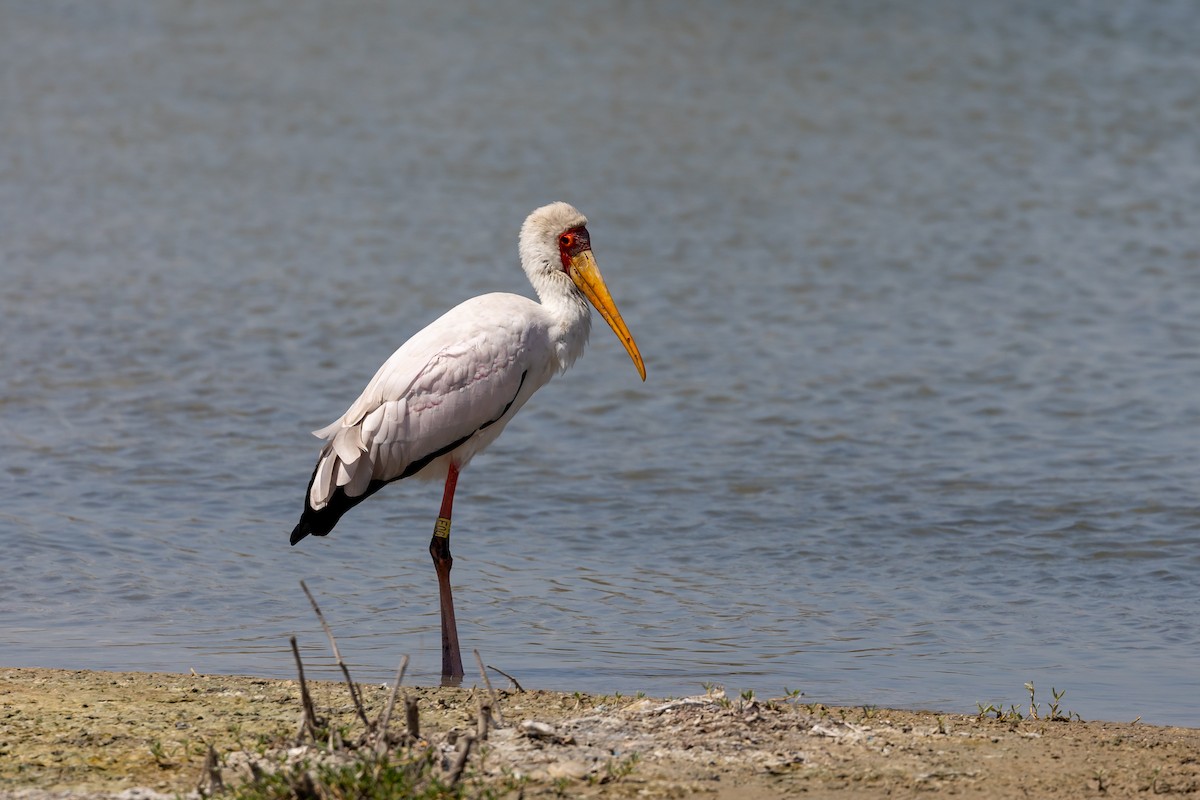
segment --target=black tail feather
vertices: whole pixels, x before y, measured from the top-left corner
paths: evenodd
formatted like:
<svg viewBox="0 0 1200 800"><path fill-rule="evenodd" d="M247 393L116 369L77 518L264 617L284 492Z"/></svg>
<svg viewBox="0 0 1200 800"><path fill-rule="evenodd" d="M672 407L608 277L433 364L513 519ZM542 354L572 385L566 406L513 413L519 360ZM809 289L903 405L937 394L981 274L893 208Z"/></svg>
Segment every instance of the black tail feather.
<svg viewBox="0 0 1200 800"><path fill-rule="evenodd" d="M348 498L342 487L337 487L326 506L318 511L309 507L309 499L320 461L314 469L305 494L305 508L300 520L291 533L290 542L293 546L308 535L325 536L335 527L343 514L373 494L388 483L415 475L436 459L453 451L466 442L478 432L496 423L506 415L519 394L527 375L527 369L522 375L516 392L497 417L485 423L467 435L409 463L399 475L388 480L372 480L363 495Z"/></svg>
<svg viewBox="0 0 1200 800"><path fill-rule="evenodd" d="M341 486L337 488L327 504L322 509L314 510L309 504L312 485L316 475L315 468L305 493L304 510L300 519L290 535L290 544L294 546L308 535L325 536L333 529L344 514L352 508L369 497L388 482L375 480L370 482L366 491L360 496L348 497Z"/></svg>
<svg viewBox="0 0 1200 800"><path fill-rule="evenodd" d="M467 435L407 464L402 473L388 480L372 480L363 494L356 497L347 497L342 487L337 487L326 506L318 511L309 507L309 499L320 461L314 470L306 491L304 512L290 536L290 544L294 545L308 535L325 536L335 527L344 513L373 494L388 483L415 475L436 459L453 451L466 442L478 432L496 423L506 415L520 392L528 373L527 369L522 375L516 392L497 417L485 423ZM326 445L325 454L332 445Z"/></svg>

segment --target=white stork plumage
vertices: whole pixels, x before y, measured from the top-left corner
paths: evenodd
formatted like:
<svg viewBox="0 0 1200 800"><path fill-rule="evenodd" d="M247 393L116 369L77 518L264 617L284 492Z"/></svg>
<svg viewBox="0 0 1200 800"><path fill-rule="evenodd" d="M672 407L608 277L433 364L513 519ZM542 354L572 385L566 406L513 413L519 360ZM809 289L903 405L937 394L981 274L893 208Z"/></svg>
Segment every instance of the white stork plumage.
<svg viewBox="0 0 1200 800"><path fill-rule="evenodd" d="M453 497L459 471L494 440L534 392L574 363L585 347L590 329L589 300L614 330L645 380L644 361L611 297L592 254L586 218L572 206L559 202L534 210L524 222L519 237L520 261L541 302L512 294L494 293L472 298L455 307L408 340L381 366L360 396L338 420L313 434L326 441L309 484L302 516L290 536L292 546L308 535L326 536L346 512L390 482L409 477L445 480L443 500L430 548L439 582L444 681L463 677L449 578L452 561L448 544Z"/></svg>

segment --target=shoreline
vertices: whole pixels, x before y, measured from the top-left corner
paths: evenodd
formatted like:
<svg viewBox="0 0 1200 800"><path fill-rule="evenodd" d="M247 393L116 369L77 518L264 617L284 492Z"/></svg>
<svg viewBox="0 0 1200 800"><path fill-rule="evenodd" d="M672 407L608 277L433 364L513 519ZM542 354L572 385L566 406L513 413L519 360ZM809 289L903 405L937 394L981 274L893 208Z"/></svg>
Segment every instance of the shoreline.
<svg viewBox="0 0 1200 800"><path fill-rule="evenodd" d="M704 697L668 700L532 690L497 689L498 703L507 725L493 734L482 774L518 774L525 780L524 796L649 797L776 798L804 793L811 797L867 797L947 793L1003 798L1050 794L1066 799L1146 792L1183 795L1200 792L1200 729L1129 723L1001 719L924 711L832 707L786 699ZM139 786L170 796L195 791L210 744L220 756L294 740L301 714L299 681L250 677L0 667L0 797L111 796ZM483 688L403 687L419 703L423 735L472 727ZM351 728L359 724L345 683L311 679L307 683L319 713ZM392 692L381 684L359 684L365 705L375 714ZM540 723L553 733L535 736L520 726L525 719Z"/></svg>

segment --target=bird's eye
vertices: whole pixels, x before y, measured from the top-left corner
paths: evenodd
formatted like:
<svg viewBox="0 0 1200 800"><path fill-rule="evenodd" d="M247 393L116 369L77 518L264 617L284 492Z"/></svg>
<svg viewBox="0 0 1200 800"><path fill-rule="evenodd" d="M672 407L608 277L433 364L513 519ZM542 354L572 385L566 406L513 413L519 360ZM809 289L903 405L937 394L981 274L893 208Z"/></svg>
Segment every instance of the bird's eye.
<svg viewBox="0 0 1200 800"><path fill-rule="evenodd" d="M574 238L573 234L567 233L560 236L559 241L560 246L564 248L570 248L574 243Z"/></svg>

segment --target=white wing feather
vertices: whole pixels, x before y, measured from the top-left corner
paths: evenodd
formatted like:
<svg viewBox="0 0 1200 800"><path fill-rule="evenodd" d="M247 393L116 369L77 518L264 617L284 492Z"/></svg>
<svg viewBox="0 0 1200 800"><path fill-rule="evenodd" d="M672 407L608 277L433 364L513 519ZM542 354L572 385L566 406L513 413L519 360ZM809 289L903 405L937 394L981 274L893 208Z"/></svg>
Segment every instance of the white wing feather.
<svg viewBox="0 0 1200 800"><path fill-rule="evenodd" d="M549 336L550 321L542 307L525 297L493 293L469 300L448 312L402 345L380 368L360 396L339 420L313 434L327 440L315 473L309 499L312 509L322 509L339 486L352 498L364 493L372 480L392 480L401 476L411 465L469 436L471 440L455 450L455 460L460 467L498 435L511 414L558 370L557 358Z"/></svg>

